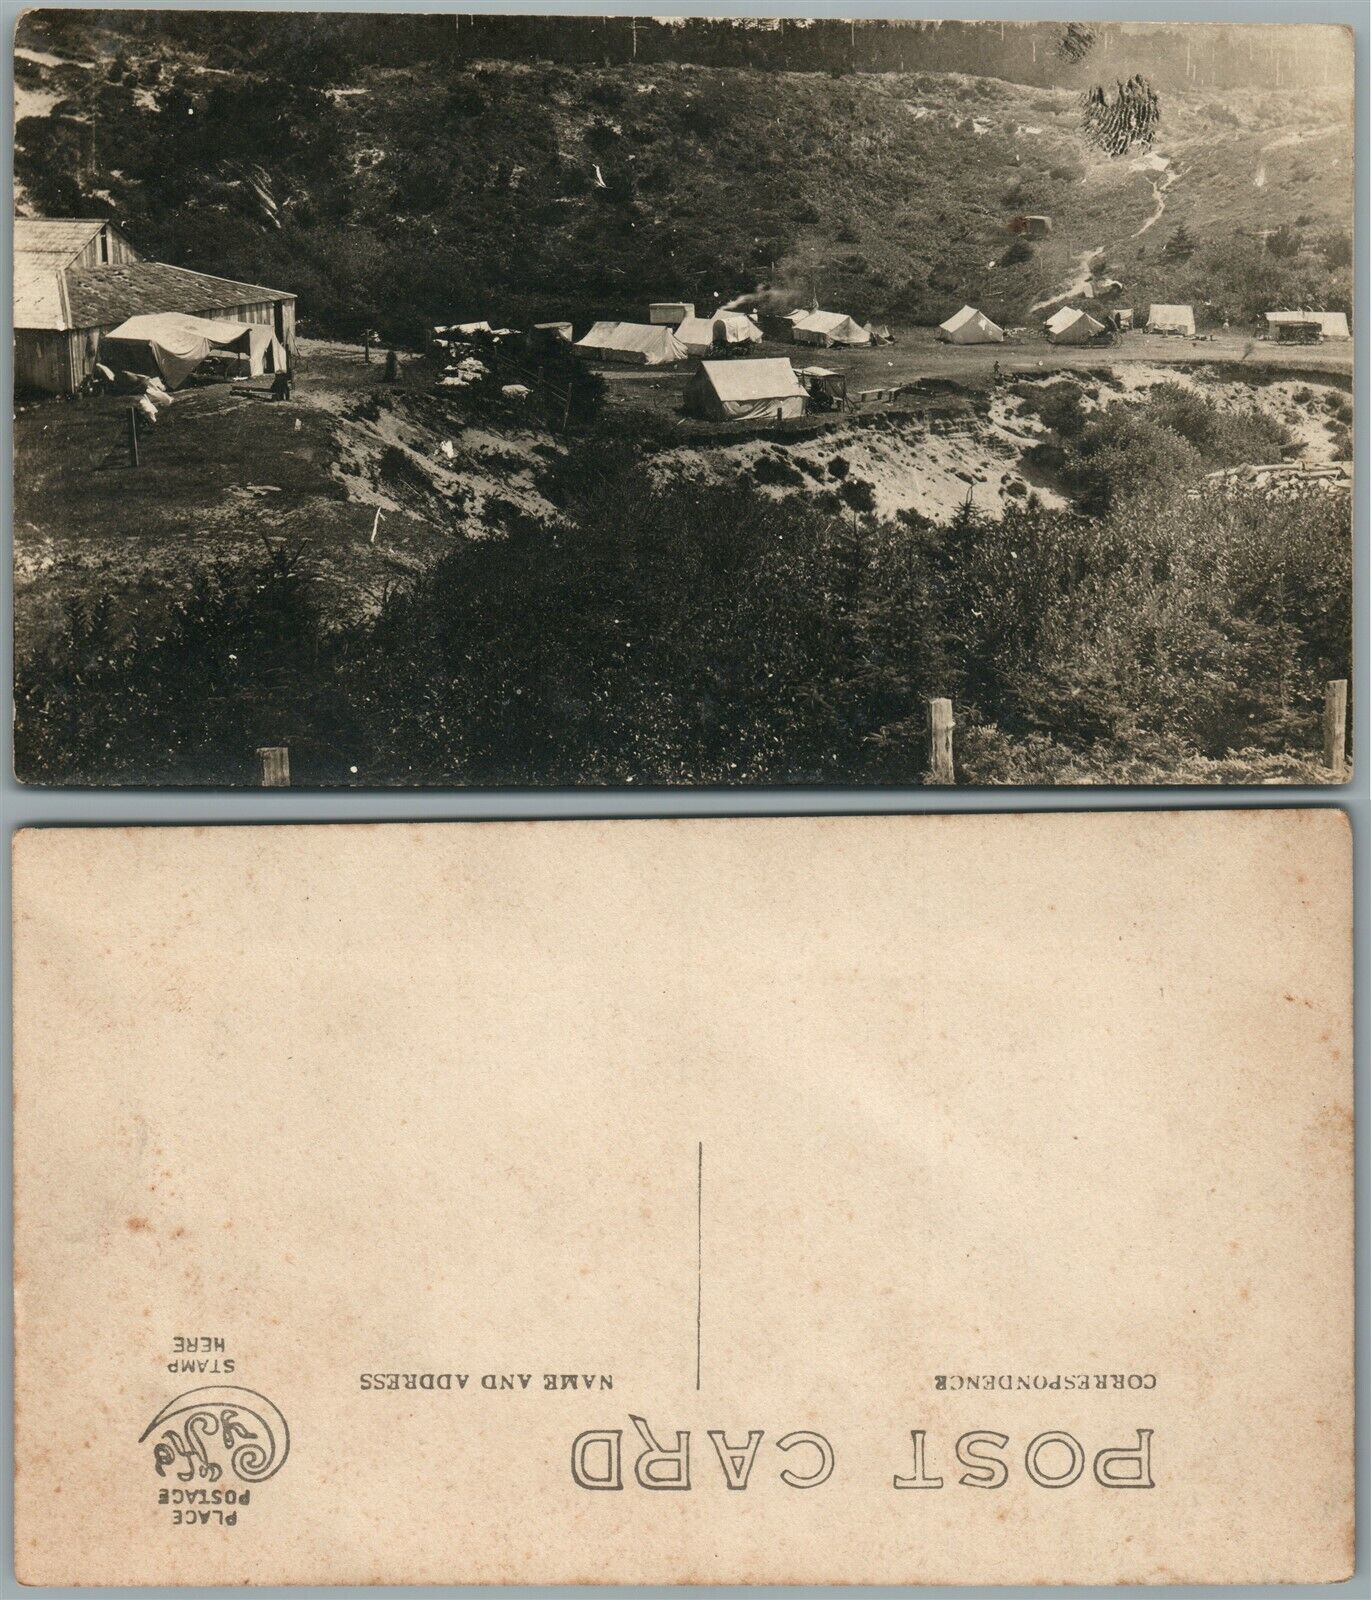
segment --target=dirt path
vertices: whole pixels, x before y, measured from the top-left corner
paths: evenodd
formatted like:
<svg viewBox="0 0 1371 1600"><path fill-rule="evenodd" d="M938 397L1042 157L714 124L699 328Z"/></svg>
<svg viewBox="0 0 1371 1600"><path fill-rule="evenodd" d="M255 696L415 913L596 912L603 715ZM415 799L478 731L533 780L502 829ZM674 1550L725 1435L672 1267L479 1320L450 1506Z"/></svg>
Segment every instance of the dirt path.
<svg viewBox="0 0 1371 1600"><path fill-rule="evenodd" d="M1067 285L1046 298L1035 303L1029 307L1029 315L1053 305L1061 301L1084 295L1085 291L1089 286L1092 273L1091 264L1096 258L1104 253L1104 247L1096 247L1083 252L1078 259L1077 275Z"/></svg>
<svg viewBox="0 0 1371 1600"><path fill-rule="evenodd" d="M1136 240L1148 231L1160 220L1166 209L1166 193L1178 179L1178 175L1173 168L1168 168L1159 178L1153 180L1154 210L1133 235Z"/></svg>

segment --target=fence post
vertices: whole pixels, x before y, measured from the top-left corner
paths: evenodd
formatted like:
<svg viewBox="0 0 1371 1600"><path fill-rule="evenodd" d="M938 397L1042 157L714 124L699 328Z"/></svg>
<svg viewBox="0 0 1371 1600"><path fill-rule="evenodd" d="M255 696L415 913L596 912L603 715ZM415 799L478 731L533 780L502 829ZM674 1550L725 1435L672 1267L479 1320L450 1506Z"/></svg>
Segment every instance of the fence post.
<svg viewBox="0 0 1371 1600"><path fill-rule="evenodd" d="M258 747L256 753L261 761L262 787L290 787L290 775L289 748L283 747Z"/></svg>
<svg viewBox="0 0 1371 1600"><path fill-rule="evenodd" d="M932 698L927 701L928 723L928 770L925 782L932 784L951 784L955 782L953 760L953 734L954 722L952 702L949 698Z"/></svg>
<svg viewBox="0 0 1371 1600"><path fill-rule="evenodd" d="M1324 761L1339 781L1344 776L1348 684L1346 679L1327 681L1323 719Z"/></svg>
<svg viewBox="0 0 1371 1600"><path fill-rule="evenodd" d="M137 418L137 408L130 406L127 412L127 426L128 446L130 457L130 465L136 468L140 465Z"/></svg>

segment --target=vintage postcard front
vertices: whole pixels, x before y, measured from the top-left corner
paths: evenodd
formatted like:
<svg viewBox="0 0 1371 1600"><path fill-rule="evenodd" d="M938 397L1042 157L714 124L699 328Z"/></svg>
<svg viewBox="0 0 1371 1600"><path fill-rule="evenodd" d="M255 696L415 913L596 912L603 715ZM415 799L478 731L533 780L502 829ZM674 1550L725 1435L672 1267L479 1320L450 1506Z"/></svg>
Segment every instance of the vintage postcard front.
<svg viewBox="0 0 1371 1600"><path fill-rule="evenodd" d="M14 30L14 750L20 780L41 785L408 787L1340 784L1348 780L1352 655L1355 294L1354 37L1306 6L1273 25L1237 6L1220 22L450 14L350 0L347 10L152 8L34 4Z"/></svg>
<svg viewBox="0 0 1371 1600"><path fill-rule="evenodd" d="M17 1537L19 1577L40 1584L1281 1582L1345 1579L1354 1566L1350 834L1338 812L1272 812L29 831L15 845Z"/></svg>

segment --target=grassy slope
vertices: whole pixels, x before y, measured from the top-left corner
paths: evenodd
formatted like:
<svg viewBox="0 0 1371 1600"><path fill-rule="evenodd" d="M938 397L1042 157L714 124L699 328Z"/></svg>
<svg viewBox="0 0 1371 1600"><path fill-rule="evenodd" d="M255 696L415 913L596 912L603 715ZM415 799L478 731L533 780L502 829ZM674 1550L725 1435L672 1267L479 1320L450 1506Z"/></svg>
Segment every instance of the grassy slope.
<svg viewBox="0 0 1371 1600"><path fill-rule="evenodd" d="M1124 281L1126 303L1205 296L1200 264L1171 261L1160 252L1176 223L1220 250L1245 231L1298 223L1309 242L1350 227L1351 137L1332 98L1306 94L1166 95L1160 144L1176 170L1160 222L1138 235L1155 206L1154 176L1088 153L1077 134L1077 87L1048 90L948 73L833 77L680 67L578 69L502 64L376 69L317 98L268 93L250 105L212 101L243 81L154 39L124 53L134 82L110 84L102 71L21 62L31 104L48 112L20 126L18 172L37 210L110 205L147 250L195 266L298 288L304 317L339 332L376 319L402 334L428 316L639 315L647 298L680 294L706 305L763 287L893 321L937 321L968 299L1012 322L1067 285L1083 252L1102 248L1096 267ZM1021 211L1048 211L1057 226L1031 260L1004 267L1008 219ZM157 107L172 84L196 104L201 149ZM280 226L270 223L241 174L245 161L261 162ZM42 14L29 14L20 41L43 48ZM83 141L93 158L73 193ZM307 141L290 138L292 116L310 131ZM253 118L286 137L258 137ZM174 171L183 150L194 171Z"/></svg>
<svg viewBox="0 0 1371 1600"><path fill-rule="evenodd" d="M264 382L187 387L142 437L140 467L130 467L126 445L127 399L105 396L33 407L15 419L15 643L21 654L52 634L68 605L109 598L121 625L153 623L196 566L243 563L260 557L263 539L306 544L323 577L330 614L349 619L375 605L385 589L430 563L452 537L483 532L492 498L534 514L549 510L533 483L543 460L538 437L514 426L500 433L464 423L426 389L390 391L378 387L379 363L365 366L358 351L306 343L294 399L271 403Z"/></svg>

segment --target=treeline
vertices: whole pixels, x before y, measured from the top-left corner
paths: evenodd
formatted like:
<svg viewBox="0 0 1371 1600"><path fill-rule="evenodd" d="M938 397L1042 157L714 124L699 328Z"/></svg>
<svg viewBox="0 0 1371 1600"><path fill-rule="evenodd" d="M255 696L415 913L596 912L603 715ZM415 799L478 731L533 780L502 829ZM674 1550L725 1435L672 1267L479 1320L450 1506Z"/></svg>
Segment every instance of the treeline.
<svg viewBox="0 0 1371 1600"><path fill-rule="evenodd" d="M755 78L741 95L728 73L656 74L644 84L619 71L411 69L402 73L352 74L348 96L329 94L278 54L261 70L195 73L173 56L129 50L95 73L67 71L72 96L49 116L19 122L15 172L35 211L49 215L115 215L148 257L296 291L305 331L357 337L368 326L409 341L423 323L495 316L515 326L554 317L640 316L647 298L728 299L774 277L804 233L821 239L812 282L796 286L864 317L936 323L970 297L1000 310L1037 284L1030 262L991 271L1010 205L982 180L986 163L1010 170L1050 201L1072 195L1079 170L1063 162L1057 142L1016 142L1003 130L971 140L949 115L915 120L870 81ZM965 114L987 102L979 91L965 99Z"/></svg>
<svg viewBox="0 0 1371 1600"><path fill-rule="evenodd" d="M776 71L847 73L954 71L1037 85L1086 84L1144 73L1158 89L1323 87L1345 78L1350 90L1351 46L1345 30L1209 24L1169 25L1074 24L1055 22L900 21L856 19L738 19L464 15L192 12L188 11L63 11L44 13L44 34L55 42L87 39L92 32L146 42L161 36L229 64L273 68L285 58L303 79L320 83L342 82L359 68L492 59L602 65L670 63Z"/></svg>
<svg viewBox="0 0 1371 1600"><path fill-rule="evenodd" d="M1149 779L1200 773L1217 760L1228 780L1316 750L1324 682L1350 674L1351 512L1345 495L1275 503L1254 495L1185 494L1215 464L1235 459L1255 421L1179 391L1089 414L1054 387L1039 403L1061 453L1057 470L1095 516L1022 504L995 521L966 506L950 526L860 514L858 494L776 501L748 478L706 489L665 482L622 437L593 436L543 484L560 511L551 526L506 507L498 535L459 542L421 578L386 595L375 615L335 628L328 623L309 549L272 546L252 570L207 566L157 626L120 631L106 602L73 611L56 642L17 663L16 765L25 781L253 784L258 746L287 744L301 784L428 785L911 783L924 776L923 700L949 694L957 705L963 781L1025 781L1074 769L1095 776L1147 762Z"/></svg>

